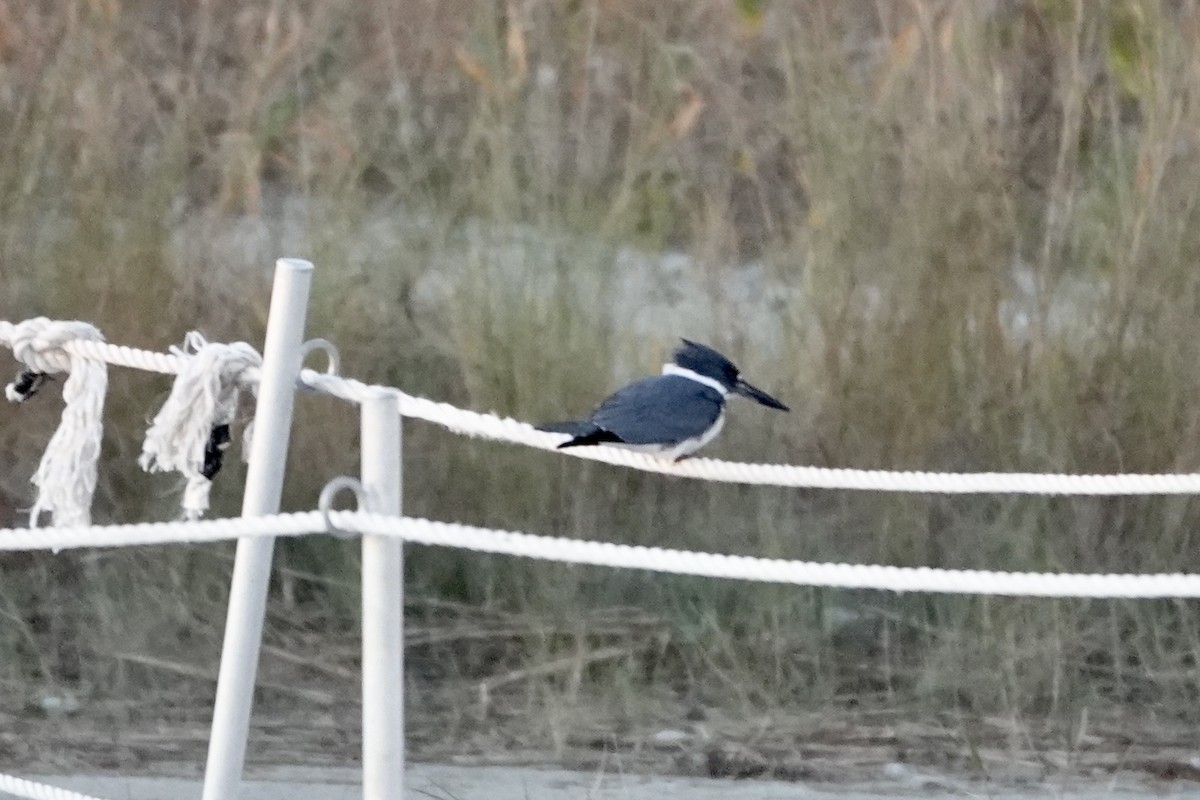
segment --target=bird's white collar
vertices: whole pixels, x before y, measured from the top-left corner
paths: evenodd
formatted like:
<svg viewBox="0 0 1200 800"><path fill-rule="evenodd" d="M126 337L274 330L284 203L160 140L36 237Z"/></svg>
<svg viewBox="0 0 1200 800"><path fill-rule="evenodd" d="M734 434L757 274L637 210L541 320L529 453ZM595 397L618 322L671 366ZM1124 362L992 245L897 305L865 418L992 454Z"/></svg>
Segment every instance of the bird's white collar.
<svg viewBox="0 0 1200 800"><path fill-rule="evenodd" d="M667 363L663 365L662 372L663 375L674 375L686 378L712 388L720 393L724 397L728 395L728 389L719 381L673 363Z"/></svg>

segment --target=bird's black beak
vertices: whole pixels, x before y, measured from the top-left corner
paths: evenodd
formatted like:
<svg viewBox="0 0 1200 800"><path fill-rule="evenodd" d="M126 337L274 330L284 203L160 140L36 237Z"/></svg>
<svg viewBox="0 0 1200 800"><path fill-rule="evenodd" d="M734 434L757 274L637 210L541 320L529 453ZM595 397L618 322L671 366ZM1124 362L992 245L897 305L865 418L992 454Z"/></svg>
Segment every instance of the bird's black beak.
<svg viewBox="0 0 1200 800"><path fill-rule="evenodd" d="M734 392L745 397L752 399L761 404L768 407L784 411L790 411L789 407L785 405L770 395L748 383L743 379L739 378L734 388Z"/></svg>

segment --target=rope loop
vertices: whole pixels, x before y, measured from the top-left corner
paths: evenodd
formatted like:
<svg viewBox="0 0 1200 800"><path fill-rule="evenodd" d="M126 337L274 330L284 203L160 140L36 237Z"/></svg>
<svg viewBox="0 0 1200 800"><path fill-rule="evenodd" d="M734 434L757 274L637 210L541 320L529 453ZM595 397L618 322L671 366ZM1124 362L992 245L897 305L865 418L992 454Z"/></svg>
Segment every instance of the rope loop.
<svg viewBox="0 0 1200 800"><path fill-rule="evenodd" d="M323 518L326 532L336 537L345 539L352 538L356 535L357 531L344 529L334 523L331 516L333 512L333 502L337 495L344 491L350 491L355 497L357 511L363 508L366 490L362 483L357 479L347 476L339 476L330 480L323 488L319 496L318 508Z"/></svg>
<svg viewBox="0 0 1200 800"><path fill-rule="evenodd" d="M35 371L49 373L69 371L71 363L70 355L64 347L69 341L82 340L103 342L104 338L96 327L86 322L75 320L51 320L45 317L36 317L14 325L10 339L13 353L17 359Z"/></svg>

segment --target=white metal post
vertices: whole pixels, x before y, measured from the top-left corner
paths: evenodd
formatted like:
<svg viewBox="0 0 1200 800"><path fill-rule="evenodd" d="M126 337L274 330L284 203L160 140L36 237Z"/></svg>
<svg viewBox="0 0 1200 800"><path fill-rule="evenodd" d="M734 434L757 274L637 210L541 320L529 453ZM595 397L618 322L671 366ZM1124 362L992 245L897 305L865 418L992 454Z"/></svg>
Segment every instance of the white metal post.
<svg viewBox="0 0 1200 800"><path fill-rule="evenodd" d="M265 610L274 538L248 537L239 540L233 572L203 792L203 800L236 800L242 774ZM277 260L266 335L242 512L243 516L274 514L279 510L294 404L295 386L301 366L301 346L313 269L311 262L295 259Z"/></svg>
<svg viewBox="0 0 1200 800"><path fill-rule="evenodd" d="M363 800L398 800L402 797L404 765L403 700L403 590L402 541L391 537L366 535L362 542L362 582ZM361 473L367 511L398 516L401 510L401 423L398 397L393 391L382 390L363 403L361 422Z"/></svg>

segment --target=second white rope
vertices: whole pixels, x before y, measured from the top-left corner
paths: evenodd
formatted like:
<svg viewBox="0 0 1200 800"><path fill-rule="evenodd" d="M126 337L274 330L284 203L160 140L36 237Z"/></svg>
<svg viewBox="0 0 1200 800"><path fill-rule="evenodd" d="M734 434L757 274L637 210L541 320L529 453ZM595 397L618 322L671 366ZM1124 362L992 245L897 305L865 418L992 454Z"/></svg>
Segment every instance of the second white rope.
<svg viewBox="0 0 1200 800"><path fill-rule="evenodd" d="M808 562L679 550L545 536L420 519L344 511L331 513L313 512L197 521L69 528L0 530L0 550L56 550L67 548L210 542L246 536L293 536L327 531L327 524L338 531L397 537L413 543L584 565L644 570L683 575L835 588L1034 597L1131 598L1200 597L1200 574L1086 574L1011 572Z"/></svg>

